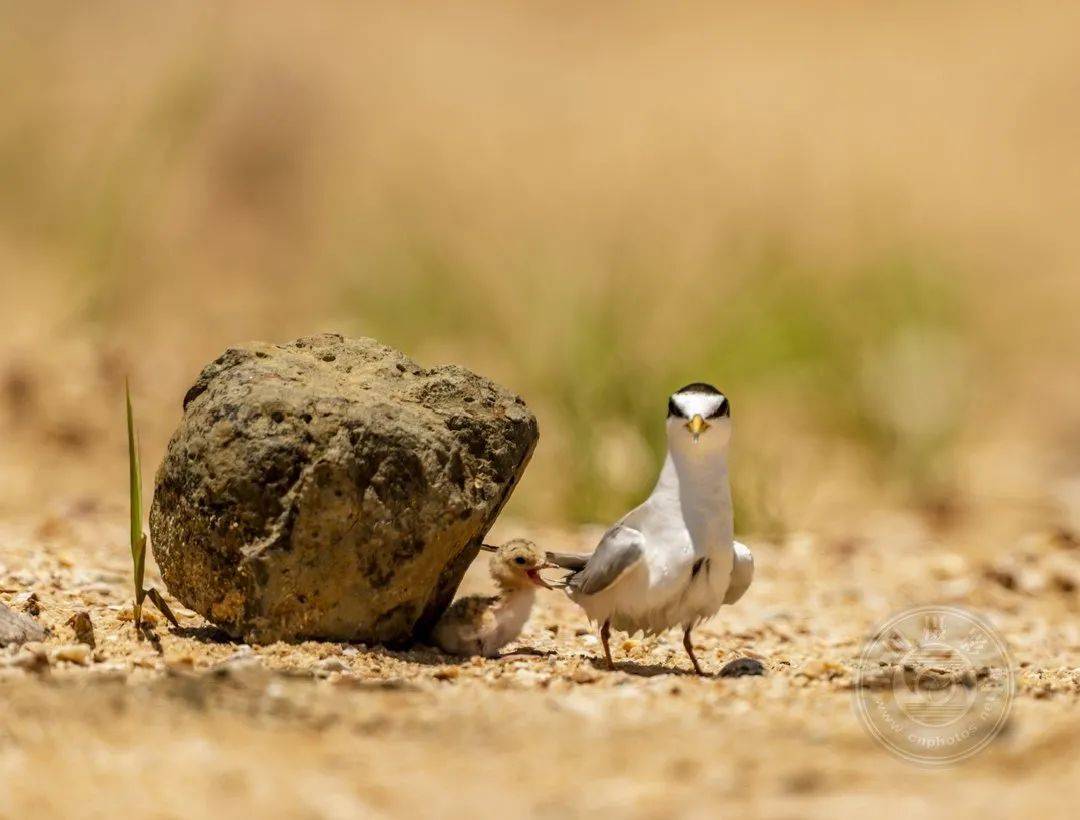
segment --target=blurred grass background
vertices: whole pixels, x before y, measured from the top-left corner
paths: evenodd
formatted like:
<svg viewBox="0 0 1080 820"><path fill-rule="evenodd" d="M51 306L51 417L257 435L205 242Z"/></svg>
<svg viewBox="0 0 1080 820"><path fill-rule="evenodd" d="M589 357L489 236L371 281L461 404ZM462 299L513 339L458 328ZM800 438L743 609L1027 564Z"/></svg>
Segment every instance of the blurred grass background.
<svg viewBox="0 0 1080 820"><path fill-rule="evenodd" d="M606 521L640 498L656 475L667 394L687 381L711 380L731 395L737 426L735 477L740 531L776 535L804 527L847 529L871 510L909 510L934 527L968 525L974 538L998 538L1016 517L1064 526L1080 525L1080 385L1078 379L1080 140L1080 8L1041 0L1031 3L614 4L434 3L0 3L0 269L4 331L0 345L0 512L28 509L45 497L77 498L124 489L122 378L132 373L149 466L156 463L179 414L179 399L203 363L248 337L283 340L322 329L373 335L427 363L458 361L522 393L541 418L542 442L510 513L555 522Z"/></svg>

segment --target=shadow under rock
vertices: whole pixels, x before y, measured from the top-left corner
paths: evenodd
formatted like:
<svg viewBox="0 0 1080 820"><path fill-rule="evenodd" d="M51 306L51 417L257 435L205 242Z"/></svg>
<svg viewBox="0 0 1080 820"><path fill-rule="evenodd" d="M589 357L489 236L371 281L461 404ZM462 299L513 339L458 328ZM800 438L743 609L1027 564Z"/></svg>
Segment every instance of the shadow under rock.
<svg viewBox="0 0 1080 820"><path fill-rule="evenodd" d="M235 639L219 628L212 625L194 626L170 627L169 633L177 637L186 638L205 643L226 644L240 644L244 641Z"/></svg>

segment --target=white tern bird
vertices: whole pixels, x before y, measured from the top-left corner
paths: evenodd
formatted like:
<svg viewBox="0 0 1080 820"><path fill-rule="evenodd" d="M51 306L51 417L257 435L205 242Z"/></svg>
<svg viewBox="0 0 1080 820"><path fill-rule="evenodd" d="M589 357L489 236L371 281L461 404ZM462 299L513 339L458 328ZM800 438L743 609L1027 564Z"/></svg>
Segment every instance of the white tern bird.
<svg viewBox="0 0 1080 820"><path fill-rule="evenodd" d="M736 603L750 586L755 569L748 547L734 540L732 504L728 472L728 449L731 433L730 405L726 397L710 384L696 383L685 386L670 397L666 426L668 453L657 483L649 498L610 528L591 555L546 554L549 561L572 572L561 583L569 597L583 608L590 620L598 623L608 668L614 669L609 643L610 629L652 635L680 625L683 630L683 644L697 674L703 674L690 642L692 628L717 613L722 605Z"/></svg>

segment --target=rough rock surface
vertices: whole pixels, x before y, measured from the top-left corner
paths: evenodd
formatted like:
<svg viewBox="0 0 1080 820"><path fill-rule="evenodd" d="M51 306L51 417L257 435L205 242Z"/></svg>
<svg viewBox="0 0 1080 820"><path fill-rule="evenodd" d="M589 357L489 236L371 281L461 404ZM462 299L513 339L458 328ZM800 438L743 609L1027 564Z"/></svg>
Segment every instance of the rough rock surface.
<svg viewBox="0 0 1080 820"><path fill-rule="evenodd" d="M184 399L184 415L158 472L150 519L151 547L170 593L233 636L259 643L308 637L397 644L423 637L449 602L481 542L521 476L538 439L537 421L518 396L458 366L424 369L404 355L373 340L326 334L280 346L261 342L231 349L205 368Z"/></svg>

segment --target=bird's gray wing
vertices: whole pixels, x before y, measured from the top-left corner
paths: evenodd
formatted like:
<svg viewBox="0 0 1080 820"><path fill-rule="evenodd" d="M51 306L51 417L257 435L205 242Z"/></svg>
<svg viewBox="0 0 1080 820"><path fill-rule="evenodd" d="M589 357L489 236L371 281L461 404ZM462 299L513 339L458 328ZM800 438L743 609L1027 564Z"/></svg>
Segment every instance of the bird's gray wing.
<svg viewBox="0 0 1080 820"><path fill-rule="evenodd" d="M567 586L572 590L581 594L590 595L603 591L614 584L629 570L641 561L643 554L642 547L644 539L641 533L637 530L622 524L617 524L606 533L584 567L567 579Z"/></svg>
<svg viewBox="0 0 1080 820"><path fill-rule="evenodd" d="M754 573L754 564L752 555L748 547L738 542L734 542L734 559L731 578L723 603L729 605L738 601L746 591L752 582Z"/></svg>

